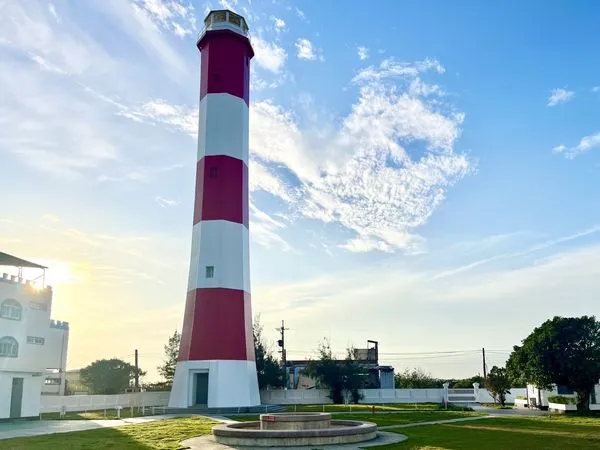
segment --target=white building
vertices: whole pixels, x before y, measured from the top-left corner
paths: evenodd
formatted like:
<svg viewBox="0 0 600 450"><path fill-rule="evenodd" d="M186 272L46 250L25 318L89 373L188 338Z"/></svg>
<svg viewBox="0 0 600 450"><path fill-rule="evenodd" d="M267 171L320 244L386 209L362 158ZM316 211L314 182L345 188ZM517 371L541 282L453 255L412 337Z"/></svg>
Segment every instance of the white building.
<svg viewBox="0 0 600 450"><path fill-rule="evenodd" d="M0 419L39 416L40 398L42 394L64 395L64 391L69 329L68 323L51 320L52 288L44 285L44 271L35 283L22 278L23 270L30 271L34 269L45 271L45 267L0 252Z"/></svg>

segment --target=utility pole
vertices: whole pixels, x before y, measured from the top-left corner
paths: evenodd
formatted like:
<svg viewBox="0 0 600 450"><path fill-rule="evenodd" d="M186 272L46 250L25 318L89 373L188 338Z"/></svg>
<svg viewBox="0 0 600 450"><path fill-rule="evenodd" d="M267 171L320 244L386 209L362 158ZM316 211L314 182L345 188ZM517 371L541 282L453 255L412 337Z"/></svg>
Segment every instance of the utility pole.
<svg viewBox="0 0 600 450"><path fill-rule="evenodd" d="M135 368L134 383L135 392L139 392L139 374L138 355L138 351L136 348L134 353L135 357Z"/></svg>
<svg viewBox="0 0 600 450"><path fill-rule="evenodd" d="M482 352L483 370L484 380L487 380L487 371L485 355L485 348L482 348Z"/></svg>
<svg viewBox="0 0 600 450"><path fill-rule="evenodd" d="M285 345L285 331L290 329L285 328L284 320L282 320L281 328L275 329L280 332L281 338L278 342L279 347L281 347L280 351L282 356L283 376L284 383L284 387L287 388L287 361Z"/></svg>

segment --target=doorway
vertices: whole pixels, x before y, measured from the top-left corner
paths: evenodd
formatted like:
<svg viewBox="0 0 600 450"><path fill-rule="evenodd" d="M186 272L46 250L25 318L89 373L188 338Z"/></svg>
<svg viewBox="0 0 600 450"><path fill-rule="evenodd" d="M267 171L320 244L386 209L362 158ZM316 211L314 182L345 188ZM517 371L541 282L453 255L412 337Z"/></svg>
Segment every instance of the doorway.
<svg viewBox="0 0 600 450"><path fill-rule="evenodd" d="M12 381L11 402L10 405L10 418L20 418L22 409L22 402L24 379L22 378L13 378Z"/></svg>
<svg viewBox="0 0 600 450"><path fill-rule="evenodd" d="M195 376L195 382L196 387L195 392L195 405L201 405L206 406L208 403L208 373L196 373Z"/></svg>

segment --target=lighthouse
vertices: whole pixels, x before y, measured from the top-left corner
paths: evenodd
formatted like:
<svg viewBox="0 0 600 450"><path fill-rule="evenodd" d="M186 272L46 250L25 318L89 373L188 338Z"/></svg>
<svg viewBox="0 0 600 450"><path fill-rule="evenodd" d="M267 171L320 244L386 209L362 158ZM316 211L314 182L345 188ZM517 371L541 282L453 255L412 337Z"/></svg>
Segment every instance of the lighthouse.
<svg viewBox="0 0 600 450"><path fill-rule="evenodd" d="M260 405L252 329L249 258L248 169L249 147L249 91L250 61L254 54L248 35L248 28L244 17L227 10L216 10L209 13L204 21L204 28L198 37L197 46L201 53L198 148L192 242L188 286L180 348L169 404L172 408L205 408L248 407Z"/></svg>

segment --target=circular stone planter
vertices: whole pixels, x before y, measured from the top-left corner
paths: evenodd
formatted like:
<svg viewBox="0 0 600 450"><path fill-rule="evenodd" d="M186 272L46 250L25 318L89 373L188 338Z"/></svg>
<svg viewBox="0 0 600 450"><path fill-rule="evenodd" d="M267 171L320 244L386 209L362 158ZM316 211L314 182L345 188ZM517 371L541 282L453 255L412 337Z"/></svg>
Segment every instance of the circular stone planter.
<svg viewBox="0 0 600 450"><path fill-rule="evenodd" d="M377 438L377 425L369 422L342 420L331 420L331 415L324 413L286 413L281 414L262 414L260 422L246 422L218 425L213 428L213 434L216 442L227 445L236 446L275 447L282 447L312 445L325 445L363 442ZM316 428L306 428L310 425ZM274 426L279 428L268 428Z"/></svg>
<svg viewBox="0 0 600 450"><path fill-rule="evenodd" d="M318 429L331 428L331 414L327 413L294 413L292 414L260 414L260 428L263 430L295 430Z"/></svg>

